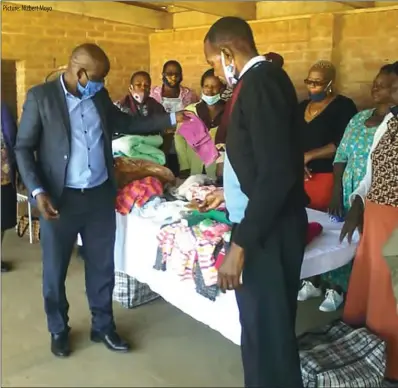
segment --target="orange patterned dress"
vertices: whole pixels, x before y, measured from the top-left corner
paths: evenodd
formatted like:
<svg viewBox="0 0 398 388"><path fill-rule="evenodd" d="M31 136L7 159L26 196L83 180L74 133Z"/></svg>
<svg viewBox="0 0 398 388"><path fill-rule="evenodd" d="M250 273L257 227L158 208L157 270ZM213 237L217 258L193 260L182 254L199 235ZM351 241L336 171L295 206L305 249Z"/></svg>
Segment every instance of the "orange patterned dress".
<svg viewBox="0 0 398 388"><path fill-rule="evenodd" d="M354 325L365 325L387 343L387 362L386 377L391 379L398 380L398 316L396 300L394 296L390 270L382 255L382 250L386 242L398 225L398 119L394 117L387 123L387 131L382 137L371 155L372 167L372 183L366 198L363 234L357 252L349 285L343 319L348 323Z"/></svg>

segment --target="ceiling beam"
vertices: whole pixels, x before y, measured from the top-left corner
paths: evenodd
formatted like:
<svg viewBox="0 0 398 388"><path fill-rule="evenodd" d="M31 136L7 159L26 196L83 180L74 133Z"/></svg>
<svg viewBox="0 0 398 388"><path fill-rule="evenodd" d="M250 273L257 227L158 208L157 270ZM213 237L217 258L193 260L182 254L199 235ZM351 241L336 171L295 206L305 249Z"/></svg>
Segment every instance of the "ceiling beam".
<svg viewBox="0 0 398 388"><path fill-rule="evenodd" d="M244 19L249 20L254 20L256 17L256 1L244 1L228 2L222 1L212 2L190 1L174 1L173 5L180 8L184 8L188 10L201 12L207 14L218 16L238 16ZM171 4L170 2L167 4Z"/></svg>
<svg viewBox="0 0 398 388"><path fill-rule="evenodd" d="M357 9L364 8L371 8L375 6L375 1L337 1L337 2L350 6L354 8L359 8Z"/></svg>
<svg viewBox="0 0 398 388"><path fill-rule="evenodd" d="M111 1L107 2L87 1L47 1L43 2L31 1L11 1L11 3L23 5L52 7L53 11L63 12L111 21L153 29L171 29L173 25L172 15L167 13L120 3Z"/></svg>

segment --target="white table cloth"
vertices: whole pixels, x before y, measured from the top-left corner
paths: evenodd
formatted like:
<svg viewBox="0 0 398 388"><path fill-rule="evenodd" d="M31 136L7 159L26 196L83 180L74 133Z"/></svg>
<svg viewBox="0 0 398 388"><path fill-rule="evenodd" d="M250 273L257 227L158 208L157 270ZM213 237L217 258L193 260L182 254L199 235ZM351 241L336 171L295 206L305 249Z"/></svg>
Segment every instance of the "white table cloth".
<svg viewBox="0 0 398 388"><path fill-rule="evenodd" d="M157 293L170 303L195 319L211 327L236 344L240 345L240 327L238 310L234 292L229 292L222 294L213 302L196 293L194 281L179 281L173 274L152 269L156 259L158 245L156 236L162 224L132 214L124 217L117 213L117 227L115 249L115 270L124 272L142 282L148 284L153 291ZM347 242L339 243L339 236L342 224L331 222L327 214L308 209L309 222L319 222L324 228L322 235L314 240L306 249L301 275L303 279L338 268L350 262L353 258L359 237L358 234L354 235L354 241L350 246Z"/></svg>

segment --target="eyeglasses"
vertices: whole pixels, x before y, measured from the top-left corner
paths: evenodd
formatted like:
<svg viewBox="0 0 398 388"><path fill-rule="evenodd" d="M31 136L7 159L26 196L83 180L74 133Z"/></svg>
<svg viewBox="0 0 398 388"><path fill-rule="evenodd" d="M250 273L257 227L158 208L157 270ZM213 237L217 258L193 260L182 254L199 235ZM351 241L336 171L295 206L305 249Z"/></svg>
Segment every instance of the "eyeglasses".
<svg viewBox="0 0 398 388"><path fill-rule="evenodd" d="M305 79L304 82L305 85L309 86L318 87L325 86L327 83L328 82L315 80Z"/></svg>

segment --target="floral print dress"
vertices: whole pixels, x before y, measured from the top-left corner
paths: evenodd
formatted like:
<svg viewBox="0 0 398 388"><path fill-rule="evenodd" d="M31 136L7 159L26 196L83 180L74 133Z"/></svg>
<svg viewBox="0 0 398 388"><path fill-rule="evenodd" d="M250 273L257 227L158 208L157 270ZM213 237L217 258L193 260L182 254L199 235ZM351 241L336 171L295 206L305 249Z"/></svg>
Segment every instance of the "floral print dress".
<svg viewBox="0 0 398 388"><path fill-rule="evenodd" d="M374 136L378 126L372 127L367 127L365 123L375 110L369 109L360 112L352 118L345 131L344 135L336 152L334 163L346 163L346 167L343 176L343 202L345 212L349 210L349 198L361 181L366 173L367 161L368 157L373 141Z"/></svg>
<svg viewBox="0 0 398 388"><path fill-rule="evenodd" d="M370 109L359 112L355 115L348 124L335 156L334 163L346 163L346 167L342 178L343 190L343 204L345 213L349 210L350 206L349 201L350 196L358 186L365 175L367 166L367 160L373 141L378 126L372 127L368 127L364 124L373 113L375 109ZM345 293L348 287L348 283L352 268L352 262L342 267L324 274L321 277L323 281L331 285L340 286Z"/></svg>

